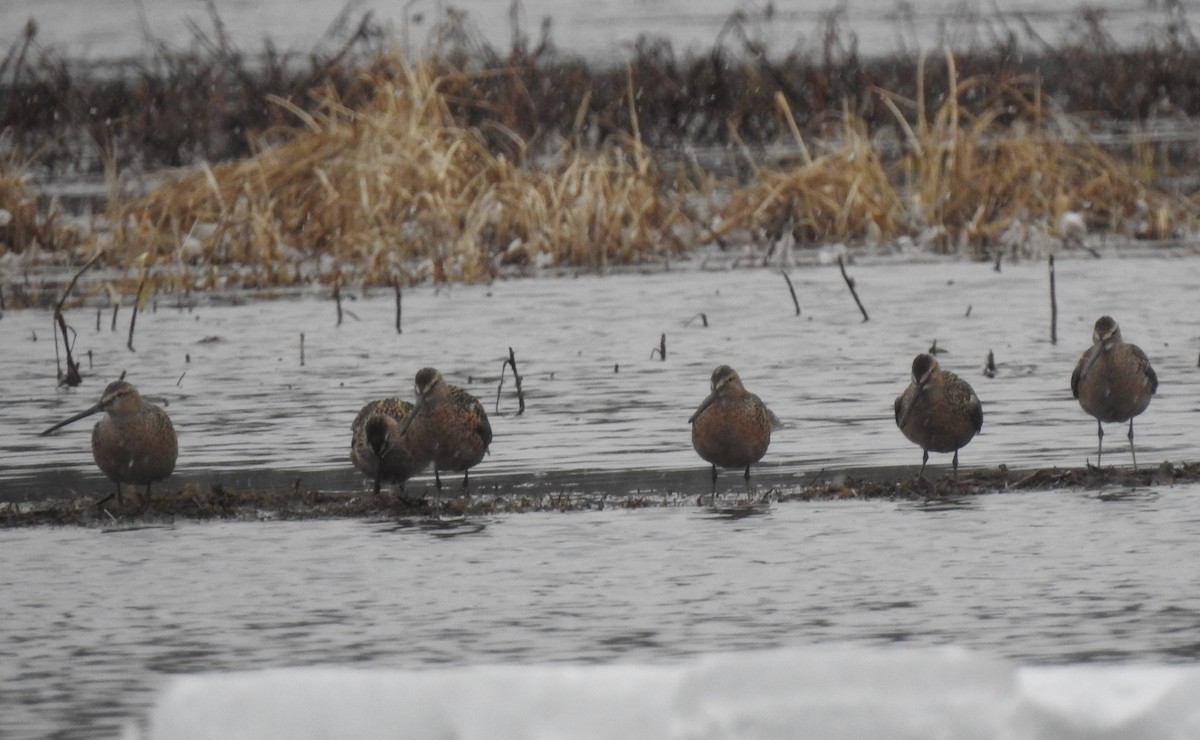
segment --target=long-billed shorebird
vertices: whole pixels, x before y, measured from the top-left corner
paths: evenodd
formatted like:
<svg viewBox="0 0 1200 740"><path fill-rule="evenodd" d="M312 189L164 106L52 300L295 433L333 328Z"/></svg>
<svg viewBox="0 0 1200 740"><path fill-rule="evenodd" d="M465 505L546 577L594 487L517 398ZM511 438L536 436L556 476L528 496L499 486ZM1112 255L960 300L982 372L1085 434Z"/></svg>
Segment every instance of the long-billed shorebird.
<svg viewBox="0 0 1200 740"><path fill-rule="evenodd" d="M714 501L718 466L726 468L744 468L744 478L748 489L750 476L750 466L763 457L770 443L772 429L780 426L780 421L758 396L746 390L737 372L727 365L720 365L711 374L711 391L690 418L692 443L699 456L712 465L711 481Z"/></svg>
<svg viewBox="0 0 1200 740"><path fill-rule="evenodd" d="M351 461L365 476L374 479L374 491L377 495L381 489L381 482L398 483L402 492L406 480L426 468L432 459L420 445L414 444L415 436L401 437L401 426L414 410L412 403L395 398L389 398L370 402L363 407L352 424Z"/></svg>
<svg viewBox="0 0 1200 740"><path fill-rule="evenodd" d="M107 386L99 402L90 408L55 425L40 434L45 436L66 425L102 411L106 414L94 427L91 440L93 456L99 469L118 486L115 495L120 504L122 483L145 484L147 496L152 483L166 478L174 471L178 453L177 437L170 418L161 408L146 401L130 383L118 380ZM114 496L110 495L100 501L99 506Z"/></svg>
<svg viewBox="0 0 1200 740"><path fill-rule="evenodd" d="M1098 441L1097 468L1101 461L1104 422L1129 422L1128 436L1135 471L1137 466L1134 448L1133 418L1145 411L1158 387L1158 379L1146 355L1138 346L1124 342L1117 322L1109 316L1101 316L1094 325L1093 344L1080 358L1071 377L1071 391L1086 412L1097 419Z"/></svg>
<svg viewBox="0 0 1200 740"><path fill-rule="evenodd" d="M922 448L923 456L919 477L923 476L930 452L954 453L952 464L955 480L957 480L958 450L968 444L982 428L983 414L981 403L969 384L951 372L942 370L936 358L930 354L920 354L913 359L911 383L894 402L894 412L897 425L905 437Z"/></svg>
<svg viewBox="0 0 1200 740"><path fill-rule="evenodd" d="M426 456L434 463L436 489L441 490L440 470L464 471L463 488L468 489L469 469L479 463L488 451L493 435L485 410L476 398L461 388L447 383L439 371L432 368L423 368L415 375L416 405L402 423L398 437L403 438L407 435L413 439L405 444L411 444L418 454Z"/></svg>

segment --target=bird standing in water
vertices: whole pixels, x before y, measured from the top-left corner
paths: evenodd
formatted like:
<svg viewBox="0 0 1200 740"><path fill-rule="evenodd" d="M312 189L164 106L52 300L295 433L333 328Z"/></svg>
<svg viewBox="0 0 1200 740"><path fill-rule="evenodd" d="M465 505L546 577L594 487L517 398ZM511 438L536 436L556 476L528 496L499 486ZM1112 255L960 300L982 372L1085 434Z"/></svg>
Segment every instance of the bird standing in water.
<svg viewBox="0 0 1200 740"><path fill-rule="evenodd" d="M99 402L90 408L40 433L45 436L64 426L101 411L106 415L94 426L92 436L92 451L96 464L107 477L117 484L115 496L120 504L122 483L145 484L147 497L152 483L166 478L173 472L178 454L177 437L170 418L161 408L144 400L132 384L120 379L108 385ZM114 496L110 495L96 504L101 505Z"/></svg>
<svg viewBox="0 0 1200 740"><path fill-rule="evenodd" d="M920 354L913 359L911 383L894 402L894 412L897 425L906 438L920 446L924 452L919 477L923 477L930 451L941 453L954 452L953 463L954 479L957 480L958 450L968 444L982 428L983 414L981 403L970 385L951 372L942 370L936 358L930 354Z"/></svg>
<svg viewBox="0 0 1200 740"><path fill-rule="evenodd" d="M1081 355L1071 378L1072 393L1086 412L1097 419L1098 439L1097 468L1101 462L1103 431L1102 422L1129 422L1128 436L1135 471L1137 467L1134 445L1133 418L1146 410L1158 386L1158 379L1146 355L1138 346L1124 342L1117 322L1109 316L1102 316L1094 323L1093 346Z"/></svg>
<svg viewBox="0 0 1200 740"><path fill-rule="evenodd" d="M464 471L463 488L467 490L469 469L479 463L487 453L493 435L485 410L476 398L459 387L447 383L439 371L432 368L424 368L415 375L417 402L401 426L398 437L403 439L406 434L412 439L404 443L410 444L418 456L424 456L434 463L436 490L441 491L440 470Z"/></svg>
<svg viewBox="0 0 1200 740"><path fill-rule="evenodd" d="M744 468L744 478L748 490L751 465L763 457L770 443L772 429L780 426L780 421L759 397L745 389L737 372L729 366L721 365L714 370L711 377L711 391L690 418L692 443L699 456L712 465L712 491L715 502L717 467Z"/></svg>
<svg viewBox="0 0 1200 740"><path fill-rule="evenodd" d="M395 398L388 398L370 402L363 407L352 424L351 461L366 476L374 480L374 491L377 495L381 489L381 482L398 483L402 492L405 481L428 466L430 458L414 441L413 437L400 437L401 426L414 410L412 403Z"/></svg>

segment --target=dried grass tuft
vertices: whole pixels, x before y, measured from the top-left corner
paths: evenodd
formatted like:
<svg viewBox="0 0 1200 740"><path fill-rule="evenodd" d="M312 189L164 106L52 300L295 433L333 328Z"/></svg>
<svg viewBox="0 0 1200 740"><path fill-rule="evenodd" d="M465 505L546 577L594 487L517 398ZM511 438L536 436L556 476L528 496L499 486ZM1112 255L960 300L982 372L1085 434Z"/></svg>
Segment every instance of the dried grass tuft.
<svg viewBox="0 0 1200 740"><path fill-rule="evenodd" d="M272 99L302 122L302 128L270 134L278 143L262 146L252 159L196 170L123 207L116 220L115 241L118 251L150 251L158 260L212 268L242 267L242 283L285 285L340 273L383 285L399 274L410 280L489 281L506 265L571 265L597 268L652 259L685 249L688 243L674 234L688 225L655 162L635 138L588 152L570 145L540 168L523 161L524 143L512 131L498 130L518 153L516 158L495 152L482 131L458 123L444 89L452 77L435 74L433 64L408 65L395 56L374 70L376 95L356 110L345 106L329 88L316 92L320 102L311 114L285 100Z"/></svg>
<svg viewBox="0 0 1200 740"><path fill-rule="evenodd" d="M891 242L908 238L935 252L959 251L983 257L990 249L1007 247L1030 253L1039 247L1030 237L1031 230L1057 236L1057 226L1070 211L1082 214L1090 227L1134 238L1164 239L1180 236L1195 229L1194 203L1154 187L1157 169L1147 162L1148 148L1138 148L1134 161L1124 162L1102 148L1075 119L1047 112L1036 81L1024 78L1000 84L984 76L956 81L953 57L947 57L953 93L929 118L923 98L907 102L879 90L901 130L901 154L887 161L887 146L869 135L862 119L845 112L832 150L813 158L803 157L798 164L758 172L755 182L735 193L722 212L723 234L746 232L754 239L791 230L799 244L873 240ZM970 98L972 113L959 103Z"/></svg>

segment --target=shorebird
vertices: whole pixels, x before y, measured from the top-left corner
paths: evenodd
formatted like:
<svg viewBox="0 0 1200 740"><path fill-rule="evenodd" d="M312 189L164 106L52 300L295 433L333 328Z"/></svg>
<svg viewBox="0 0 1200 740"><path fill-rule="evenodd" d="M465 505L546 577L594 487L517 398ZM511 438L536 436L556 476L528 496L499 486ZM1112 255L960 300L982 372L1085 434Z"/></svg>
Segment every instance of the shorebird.
<svg viewBox="0 0 1200 740"><path fill-rule="evenodd" d="M93 456L99 469L118 486L115 495L120 504L122 483L145 484L148 497L152 483L166 478L173 472L178 454L177 437L170 418L161 408L144 400L132 384L120 379L107 386L99 402L90 408L45 430L41 435L46 436L62 427L101 411L106 415L94 426L91 440ZM114 497L110 495L96 504L101 505Z"/></svg>
<svg viewBox="0 0 1200 740"><path fill-rule="evenodd" d="M982 428L983 414L981 403L970 385L951 372L942 370L936 358L930 354L919 354L914 358L912 366L912 382L894 402L895 420L903 435L923 449L922 465L918 477L922 477L931 451L941 453L953 452L954 477L957 481L958 450L968 444Z"/></svg>
<svg viewBox="0 0 1200 740"><path fill-rule="evenodd" d="M424 368L415 375L416 404L411 413L405 418L397 436L411 435L413 449L434 463L436 490L441 491L440 470L464 471L463 490L468 488L469 469L479 463L487 452L493 435L485 410L476 398L459 387L447 383L439 371L432 368Z"/></svg>
<svg viewBox="0 0 1200 740"><path fill-rule="evenodd" d="M690 418L692 443L699 456L713 466L711 476L714 501L718 466L728 468L745 468L744 477L748 489L750 474L750 466L762 458L769 446L772 429L780 426L780 421L758 396L746 390L735 370L727 365L720 365L714 370L711 377L711 391Z"/></svg>
<svg viewBox="0 0 1200 740"><path fill-rule="evenodd" d="M1102 422L1129 422L1128 436L1135 471L1137 467L1134 445L1133 418L1146 410L1158 386L1158 379L1145 354L1138 346L1123 342L1118 324L1109 316L1101 316L1094 325L1093 344L1080 358L1071 377L1071 391L1086 412L1097 419L1098 439L1097 468L1101 461L1103 431Z"/></svg>
<svg viewBox="0 0 1200 740"><path fill-rule="evenodd" d="M352 424L351 461L365 476L374 479L374 491L377 495L381 489L381 482L398 483L402 492L405 481L428 466L431 458L417 445L413 444L414 437L400 438L401 425L412 413L414 408L411 403L393 397L370 402L363 407Z"/></svg>

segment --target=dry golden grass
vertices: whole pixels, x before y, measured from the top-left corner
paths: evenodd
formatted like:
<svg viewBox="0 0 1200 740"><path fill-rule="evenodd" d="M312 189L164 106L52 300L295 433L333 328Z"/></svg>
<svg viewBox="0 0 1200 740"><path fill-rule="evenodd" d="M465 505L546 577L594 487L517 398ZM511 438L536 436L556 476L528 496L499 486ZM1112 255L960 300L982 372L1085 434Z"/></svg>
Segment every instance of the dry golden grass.
<svg viewBox="0 0 1200 740"><path fill-rule="evenodd" d="M488 110L489 101L470 99L472 75L430 61L412 66L392 55L365 67L362 87L376 93L359 106L347 106L329 89L313 91L318 104L312 114L281 98L269 100L299 123L260 136L252 158L186 171L139 198L110 202L110 231L89 238L103 246L103 263L128 269L109 288L128 295L143 277L150 292L230 287L268 288L309 282L479 281L547 266L603 270L613 265L660 261L713 241L761 244L790 231L802 245L870 241L884 246L907 242L929 250L981 256L1006 248L1034 255L1050 247L1065 213L1079 214L1091 229L1129 237L1163 239L1194 232L1194 201L1156 187L1164 171L1151 146L1136 146L1124 161L1104 149L1068 116L1049 113L1033 80L956 79L953 58L946 57L952 91L932 112L921 89L912 101L876 90L894 116L894 130L874 131L848 110L810 150L782 94L775 99L781 120L791 131L798 155L793 165L750 164L754 175L746 184L707 173L669 170L642 144L630 72L628 136L588 149L575 136L550 155L531 153L522 137L498 124L464 125L461 110ZM10 214L0 233L21 251L36 243L90 254L93 245L41 213L10 161L0 164L0 205ZM589 114L586 94L576 116L577 131Z"/></svg>
<svg viewBox="0 0 1200 740"><path fill-rule="evenodd" d="M492 152L480 131L460 125L451 114L443 88L446 78L435 76L430 65L409 66L395 58L374 80L378 94L361 109L351 110L324 91L317 114L308 115L289 105L304 127L275 135L281 140L250 159L193 172L125 206L116 220L115 248L130 255L149 251L160 261L246 267L244 282L271 285L349 274L375 283L394 278L475 281L491 279L503 265L583 265L596 268L656 258L689 246L674 234L689 225L654 161L635 140L589 153L569 146L541 168ZM518 151L524 146L510 131Z"/></svg>
<svg viewBox="0 0 1200 740"><path fill-rule="evenodd" d="M828 153L811 159L796 134L803 157L798 165L759 172L754 183L735 192L721 213L723 235L745 234L747 239L791 229L799 242L819 243L911 237L935 251L981 252L988 246L1000 245L1030 251L1029 243L1013 243L1013 234L1038 229L1052 235L1066 212L1081 213L1090 227L1130 237L1162 239L1181 235L1195 228L1193 201L1157 190L1151 183L1158 173L1141 147L1135 162L1123 162L1104 150L1071 119L1046 113L1036 84L1029 80L1000 85L981 77L960 81L953 80L953 62L949 59L953 94L929 117L923 100L899 101L915 111L915 124L910 124L894 98L884 93L903 135L903 154L889 164L861 121L846 113L834 138L838 145ZM991 96L980 114L968 115L958 103L968 96Z"/></svg>
<svg viewBox="0 0 1200 740"><path fill-rule="evenodd" d="M40 207L37 195L28 185L25 173L25 165L14 156L0 158L0 256L10 252L23 252L44 249L51 251L67 251L78 245L83 240L79 230L62 223L62 214L56 203L46 208Z"/></svg>

